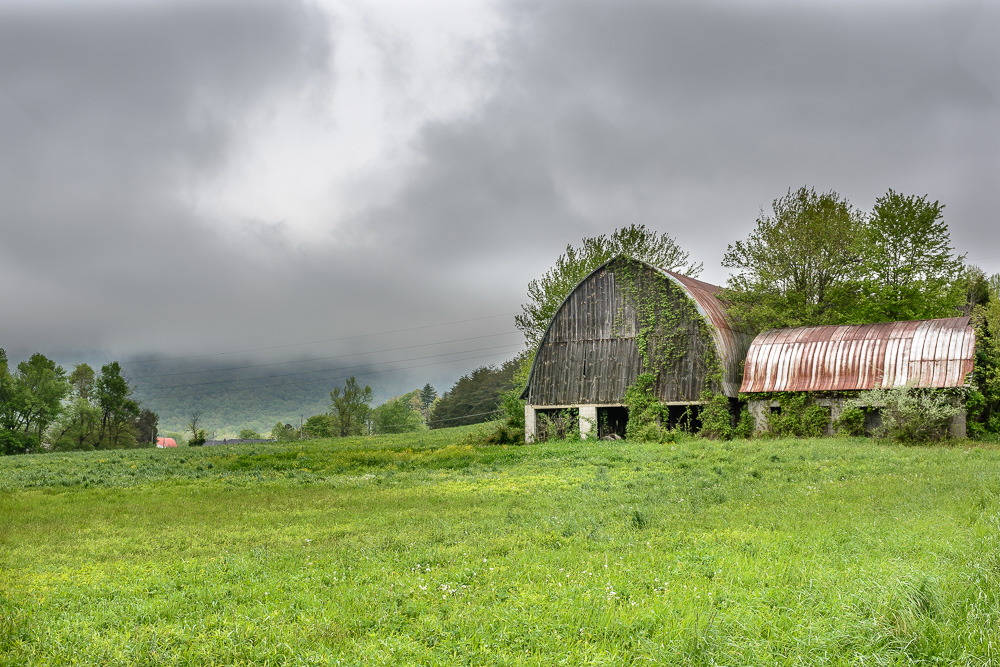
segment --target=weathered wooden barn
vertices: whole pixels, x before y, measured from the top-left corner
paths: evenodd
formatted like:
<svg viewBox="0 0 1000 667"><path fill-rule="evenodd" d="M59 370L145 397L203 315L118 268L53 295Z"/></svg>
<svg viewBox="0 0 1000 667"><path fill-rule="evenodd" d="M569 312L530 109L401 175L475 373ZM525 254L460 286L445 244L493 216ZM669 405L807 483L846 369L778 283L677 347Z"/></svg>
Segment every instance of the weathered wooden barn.
<svg viewBox="0 0 1000 667"><path fill-rule="evenodd" d="M596 424L599 437L609 432L623 433L627 415L624 403L625 392L643 372L655 373L654 395L678 414L700 402L705 388L737 398L750 337L734 329L716 295L719 287L630 258L618 257L597 268L574 288L556 312L539 344L526 388L521 396L526 402L526 442L536 439L538 416L568 411L579 419L580 432L585 438Z"/></svg>
<svg viewBox="0 0 1000 667"><path fill-rule="evenodd" d="M967 317L845 326L817 326L765 331L754 339L748 350L741 388L741 393L761 396L748 402L758 430L766 430L768 412L781 408L767 394L773 392L814 392L814 404L829 408L831 421L837 420L852 392L880 388L896 388L912 383L915 387L956 388L965 386L974 364L975 335ZM956 437L966 437L965 411L951 423L950 432Z"/></svg>

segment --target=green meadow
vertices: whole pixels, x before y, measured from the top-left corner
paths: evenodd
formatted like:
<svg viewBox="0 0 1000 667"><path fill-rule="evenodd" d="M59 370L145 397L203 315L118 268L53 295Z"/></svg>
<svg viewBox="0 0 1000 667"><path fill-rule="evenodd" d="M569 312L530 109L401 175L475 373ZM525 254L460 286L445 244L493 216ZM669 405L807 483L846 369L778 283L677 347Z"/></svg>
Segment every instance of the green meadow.
<svg viewBox="0 0 1000 667"><path fill-rule="evenodd" d="M349 438L291 444L10 456L0 459L0 665L388 665L393 664L566 665L981 665L1000 664L1000 450L985 446L906 448L860 439L789 440L716 442L690 438L666 445L628 442L556 442L520 447L474 447L467 428L380 438Z"/></svg>

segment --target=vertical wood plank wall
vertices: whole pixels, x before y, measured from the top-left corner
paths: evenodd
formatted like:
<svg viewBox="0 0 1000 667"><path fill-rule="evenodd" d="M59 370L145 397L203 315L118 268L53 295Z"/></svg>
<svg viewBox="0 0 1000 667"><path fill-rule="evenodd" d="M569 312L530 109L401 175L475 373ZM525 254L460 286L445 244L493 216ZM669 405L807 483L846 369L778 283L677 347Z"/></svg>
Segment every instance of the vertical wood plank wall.
<svg viewBox="0 0 1000 667"><path fill-rule="evenodd" d="M527 396L529 405L621 404L625 390L634 383L642 364L636 341L640 318L615 277L616 263L612 262L607 268L592 275L576 288L557 313L539 349ZM676 327L686 339L686 353L670 368L661 369L655 390L662 402L697 402L705 386L707 374L706 353L714 343L699 322L701 318L693 307L686 307L687 297L680 288L670 284L671 300L666 306L679 313L692 313L694 319L683 317L676 321ZM636 277L639 296L658 294L656 286L664 279L643 264L633 262L629 270ZM657 331L650 337L654 346L670 332Z"/></svg>

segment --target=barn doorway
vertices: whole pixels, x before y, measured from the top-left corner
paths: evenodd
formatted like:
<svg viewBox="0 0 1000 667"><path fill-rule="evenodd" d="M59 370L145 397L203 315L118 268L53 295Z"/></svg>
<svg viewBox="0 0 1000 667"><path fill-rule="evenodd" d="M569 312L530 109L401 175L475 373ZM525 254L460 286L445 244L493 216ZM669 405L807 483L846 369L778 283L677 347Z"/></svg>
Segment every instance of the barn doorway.
<svg viewBox="0 0 1000 667"><path fill-rule="evenodd" d="M564 439L568 432L579 429L579 408L564 408L560 409L537 409L536 414L536 440L542 442L552 439Z"/></svg>
<svg viewBox="0 0 1000 667"><path fill-rule="evenodd" d="M618 436L620 439L625 437L628 418L628 408L621 406L614 406L610 407L597 407L597 430L599 439L616 439L612 436Z"/></svg>
<svg viewBox="0 0 1000 667"><path fill-rule="evenodd" d="M679 430L690 433L698 433L701 429L700 410L701 406L696 404L688 404L684 405L667 405L667 427L672 430Z"/></svg>

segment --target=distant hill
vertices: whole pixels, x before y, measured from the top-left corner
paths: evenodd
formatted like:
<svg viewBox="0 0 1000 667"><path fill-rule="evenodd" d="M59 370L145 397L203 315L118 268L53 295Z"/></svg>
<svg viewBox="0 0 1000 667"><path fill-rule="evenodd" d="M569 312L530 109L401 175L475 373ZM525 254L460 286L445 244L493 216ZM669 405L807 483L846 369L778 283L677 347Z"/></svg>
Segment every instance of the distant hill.
<svg viewBox="0 0 1000 667"><path fill-rule="evenodd" d="M303 361L274 362L246 359L206 362L202 359L123 362L136 398L159 415L160 432L184 431L194 411L201 411L200 425L217 438L234 437L241 429L251 428L265 435L278 422L296 424L310 416L329 411L331 389L343 385L347 376L354 374L360 383L371 385L373 392L373 406L430 382L441 393L447 391L463 373L469 372L476 362L422 368L385 370L385 366L374 363L337 368L322 363Z"/></svg>

